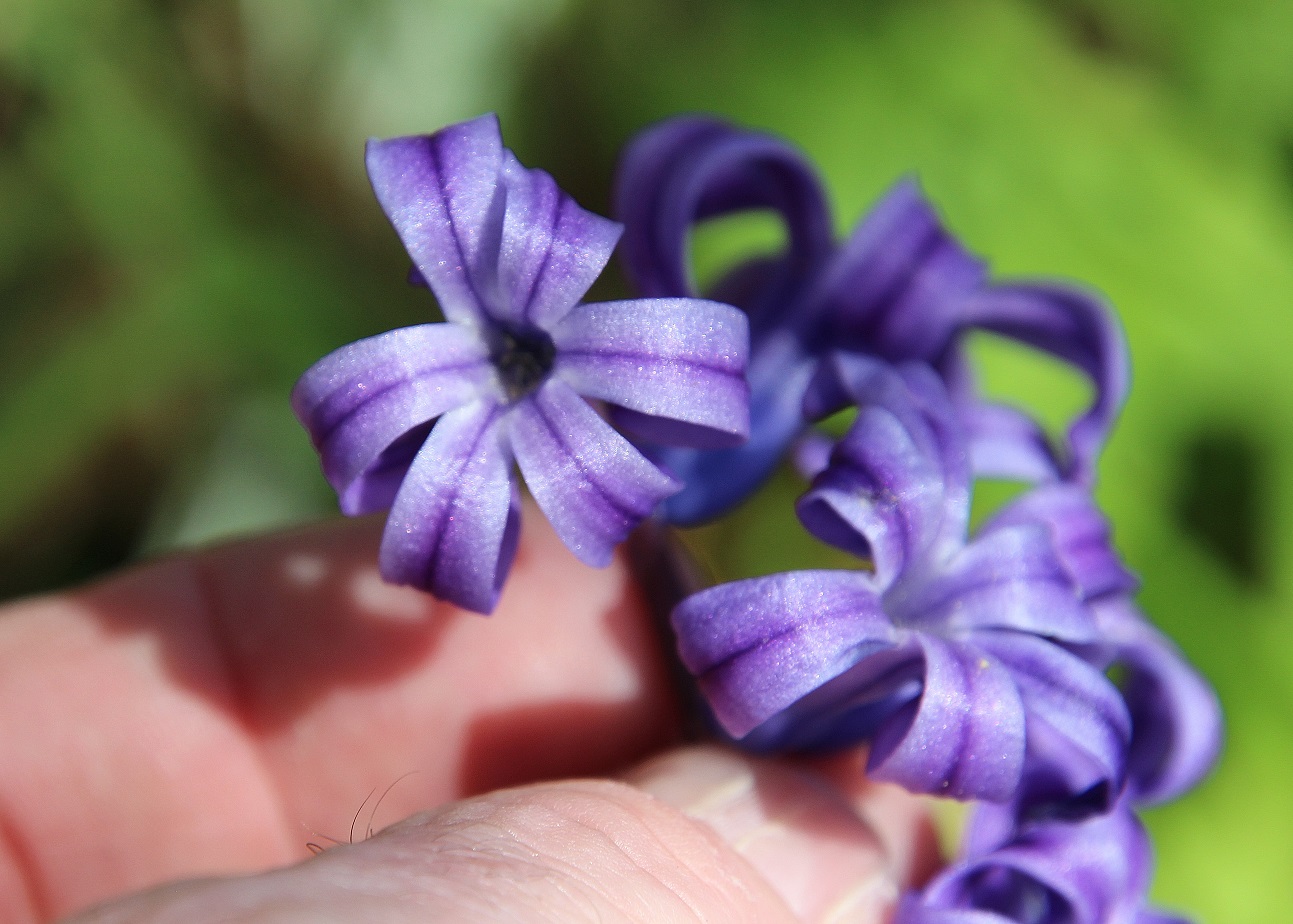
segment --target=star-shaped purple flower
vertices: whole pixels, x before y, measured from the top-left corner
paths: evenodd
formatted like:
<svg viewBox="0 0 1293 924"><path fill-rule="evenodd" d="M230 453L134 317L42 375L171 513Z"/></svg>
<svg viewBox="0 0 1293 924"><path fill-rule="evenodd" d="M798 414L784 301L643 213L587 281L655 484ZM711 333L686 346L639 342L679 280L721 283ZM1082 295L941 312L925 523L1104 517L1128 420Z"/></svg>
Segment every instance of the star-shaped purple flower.
<svg viewBox="0 0 1293 924"><path fill-rule="evenodd" d="M872 358L837 356L818 373L836 380L810 389L813 394L849 393L859 407L857 419L798 506L800 519L816 537L870 561L874 570L793 572L721 585L684 599L672 614L681 656L727 732L761 749L833 748L870 738L869 774L919 792L1000 801L1013 797L1023 777L1026 751L1053 752L1033 744L1059 739L1067 756L1080 755L1072 784L1080 790L1120 791L1130 722L1121 696L1101 672L1064 646L1094 643L1099 633L1094 618L1057 553L1049 530L1042 523L1001 523L967 540L971 480L967 444L942 381L925 365L892 366Z"/></svg>
<svg viewBox="0 0 1293 924"><path fill-rule="evenodd" d="M666 450L657 455L686 485L663 505L665 514L676 523L697 523L726 511L756 489L806 427L800 404L818 363L836 349L862 352L894 362L919 361L935 366L950 391L970 440L976 472L991 476L1035 478L1057 471L1067 480L1090 484L1094 463L1125 396L1127 377L1125 349L1117 323L1102 301L1077 287L1041 282L989 283L986 265L948 232L914 180L903 180L888 191L841 244L834 243L830 211L816 174L801 153L783 140L702 116L669 118L639 135L624 152L617 178L616 214L626 225L623 253L628 274L642 294L656 296L697 295L689 260L690 230L705 219L752 209L769 209L784 218L788 249L781 255L740 265L715 286L714 296L748 311L751 325L751 435L748 443L726 450ZM1093 383L1093 403L1069 428L1065 444L1057 454L1039 427L1013 408L985 401L975 386L962 350L964 333L983 330L1049 354L1075 367Z"/></svg>
<svg viewBox="0 0 1293 924"><path fill-rule="evenodd" d="M492 611L515 551L520 513L513 461L562 540L584 563L606 565L616 544L680 484L612 428L586 398L620 407L638 434L650 440L698 448L740 444L748 435L747 321L738 309L704 299L664 298L585 304L578 301L604 267L619 237L621 226L583 210L544 171L525 169L502 144L497 121L491 114L430 135L369 142L366 165L377 197L412 259L416 275L432 289L447 321L395 330L341 348L309 368L293 390L293 407L312 438L344 513L354 516L390 507L379 557L385 579L422 588L480 613Z"/></svg>

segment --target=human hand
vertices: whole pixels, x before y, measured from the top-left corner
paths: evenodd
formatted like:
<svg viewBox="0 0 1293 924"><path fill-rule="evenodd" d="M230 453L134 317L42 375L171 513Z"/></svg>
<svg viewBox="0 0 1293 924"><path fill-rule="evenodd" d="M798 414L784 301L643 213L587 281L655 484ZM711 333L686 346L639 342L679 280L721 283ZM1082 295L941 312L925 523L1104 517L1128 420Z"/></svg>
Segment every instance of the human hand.
<svg viewBox="0 0 1293 924"><path fill-rule="evenodd" d="M600 572L579 565L538 516L528 516L512 579L493 618L483 619L381 581L374 566L379 523L335 523L156 562L72 593L12 603L0 619L0 920L43 921L80 911L79 922L366 920L882 921L898 889L929 874L938 854L918 802L899 790L865 783L854 755L813 766L751 760L714 748L667 749L679 739L680 711L652 620L622 558ZM429 808L371 836L368 830ZM342 842L313 858L308 847Z"/></svg>

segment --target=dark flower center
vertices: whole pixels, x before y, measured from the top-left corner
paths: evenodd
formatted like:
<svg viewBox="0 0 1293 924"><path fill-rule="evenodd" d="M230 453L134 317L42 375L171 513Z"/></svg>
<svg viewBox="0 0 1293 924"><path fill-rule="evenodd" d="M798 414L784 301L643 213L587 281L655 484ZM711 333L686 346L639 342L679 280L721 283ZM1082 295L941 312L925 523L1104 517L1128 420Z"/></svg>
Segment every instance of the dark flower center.
<svg viewBox="0 0 1293 924"><path fill-rule="evenodd" d="M491 358L509 398L515 400L528 394L538 387L552 369L557 350L550 336L538 328L522 328L518 326L499 326L494 332Z"/></svg>

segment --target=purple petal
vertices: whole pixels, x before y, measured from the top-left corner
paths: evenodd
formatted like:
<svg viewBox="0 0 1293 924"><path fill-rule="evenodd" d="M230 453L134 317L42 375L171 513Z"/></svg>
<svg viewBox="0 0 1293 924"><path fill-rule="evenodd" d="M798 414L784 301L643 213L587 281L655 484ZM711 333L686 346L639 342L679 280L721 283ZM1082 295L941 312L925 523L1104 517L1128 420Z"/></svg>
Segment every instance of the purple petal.
<svg viewBox="0 0 1293 924"><path fill-rule="evenodd" d="M304 373L292 391L292 406L320 454L326 476L339 495L342 511L351 516L389 507L412 452L390 451L398 439L442 414L475 398L493 379L486 349L471 331L453 324L429 324L395 330L347 345L322 358Z"/></svg>
<svg viewBox="0 0 1293 924"><path fill-rule="evenodd" d="M809 571L780 574L721 585L688 597L674 609L672 619L683 664L695 675L719 721L729 733L739 738L864 659L895 647L894 631L883 612L868 575L857 572Z"/></svg>
<svg viewBox="0 0 1293 924"><path fill-rule="evenodd" d="M876 779L897 783L912 791L966 799L1005 800L1015 791L1023 766L1025 741L1025 713L1010 673L990 654L971 645L918 634L924 657L924 688L919 698L883 724L873 740L867 772Z"/></svg>
<svg viewBox="0 0 1293 924"><path fill-rule="evenodd" d="M538 390L515 405L509 416L512 450L531 493L567 547L584 563L600 567L610 563L613 550L653 509L660 500L677 490L678 483L641 455L639 451L598 416L591 406L560 379L550 378Z"/></svg>
<svg viewBox="0 0 1293 924"><path fill-rule="evenodd" d="M962 320L966 325L981 328L1041 349L1078 368L1090 378L1095 394L1090 408L1070 426L1068 434L1068 475L1086 485L1093 481L1095 462L1125 399L1129 380L1127 351L1123 335L1112 312L1096 297L1075 287L1038 283L1020 283L984 288L964 306Z"/></svg>
<svg viewBox="0 0 1293 924"><path fill-rule="evenodd" d="M435 293L447 321L468 323L486 310L488 293L481 289L495 279L505 197L499 194L503 151L497 118L492 114L442 129L433 135L369 141L366 152L367 169L375 194L419 272Z"/></svg>
<svg viewBox="0 0 1293 924"><path fill-rule="evenodd" d="M835 346L872 353L894 361L918 360L933 362L943 354L956 330L958 303L982 284L987 275L984 263L965 250L946 229L914 180L904 179L891 188L870 211L832 260L809 298L821 304Z"/></svg>
<svg viewBox="0 0 1293 924"><path fill-rule="evenodd" d="M1016 683L1027 713L1030 760L1065 764L1060 768L1037 767L1038 790L1037 797L1052 801L1093 791L1104 805L1121 791L1125 772L1126 750L1130 736L1130 718L1120 693L1101 672L1058 645L1029 634L1006 631L984 630L973 633L974 643L1001 661ZM1062 784L1065 792L1053 792L1048 787Z"/></svg>
<svg viewBox="0 0 1293 924"><path fill-rule="evenodd" d="M1091 642L1098 635L1093 616L1081 602L1076 588L1055 554L1048 531L1038 524L1023 524L982 534L952 557L932 579L924 577L908 592L900 585L886 599L886 606L900 624L942 633L980 629L1012 629L1072 642Z"/></svg>
<svg viewBox="0 0 1293 924"><path fill-rule="evenodd" d="M609 402L648 418L634 417L641 436L664 442L707 448L742 443L749 434L749 392L744 373L748 350L748 325L744 314L731 306L703 300L680 299L647 299L579 305L550 331L558 352L554 370L579 393Z"/></svg>
<svg viewBox="0 0 1293 924"><path fill-rule="evenodd" d="M650 456L682 480L684 489L664 502L662 510L668 522L690 526L715 518L745 499L772 474L787 448L804 427L801 411L802 398L817 362L801 353L795 338L787 335L763 344L761 351L751 357L748 378L750 385L750 440L740 446L718 450L652 449Z"/></svg>
<svg viewBox="0 0 1293 924"><path fill-rule="evenodd" d="M973 396L959 402L958 417L965 428L970 445L971 467L977 477L1020 481L1038 484L1052 481L1059 477L1060 464L1054 455L1044 430L1027 414L1015 408L983 401Z"/></svg>
<svg viewBox="0 0 1293 924"><path fill-rule="evenodd" d="M1103 635L1116 649L1115 661L1124 667L1123 693L1132 718L1132 736L1128 759L1128 791L1137 805L1153 805L1178 797L1203 779L1215 763L1222 744L1222 718L1218 699L1211 686L1187 661L1172 642L1143 618L1132 604L1124 599L1110 601L1095 607Z"/></svg>
<svg viewBox="0 0 1293 924"><path fill-rule="evenodd" d="M896 924L939 921L967 922L980 920L1024 924L1130 924L1144 903L1151 863L1149 840L1137 818L1124 808L1078 824L1058 822L1029 826L1011 841L984 854L974 855L948 868L927 886L922 896L910 898L897 917ZM981 807L975 815L1000 811L993 807Z"/></svg>
<svg viewBox="0 0 1293 924"><path fill-rule="evenodd" d="M1029 524L1042 524L1051 532L1056 549L1065 568L1080 589L1083 599L1091 600L1111 594L1133 593L1138 587L1138 580L1124 565L1113 547L1111 526L1086 488L1069 484L1052 484L1028 491L1003 508L984 525L980 535L986 535L995 530Z"/></svg>
<svg viewBox="0 0 1293 924"><path fill-rule="evenodd" d="M541 170L524 168L509 151L504 153L502 171L507 193L506 208L498 261L498 293L493 312L498 319L545 329L565 315L580 299L603 270L623 229L616 223L585 210L558 187L553 177Z"/></svg>
<svg viewBox="0 0 1293 924"><path fill-rule="evenodd" d="M690 228L701 219L743 210L772 208L784 216L787 228L790 272L782 277L796 281L824 258L831 248L831 222L825 199L812 168L794 148L775 137L741 129L707 117L681 117L665 121L639 134L626 149L616 173L615 214L626 226L622 252L630 279L641 294L654 297L697 296L689 263Z"/></svg>
<svg viewBox="0 0 1293 924"><path fill-rule="evenodd" d="M964 528L968 515L967 467L963 443L956 439L948 407L930 408L904 377L871 360L838 357L831 365L862 405L853 425L836 447L827 467L796 507L804 526L820 539L873 561L882 586L889 586L913 559L928 557L964 541ZM930 384L909 369L911 383Z"/></svg>
<svg viewBox="0 0 1293 924"><path fill-rule="evenodd" d="M492 611L516 550L519 520L518 496L509 472L510 462L498 435L503 409L493 402L481 400L443 415L410 466L385 527L380 550L381 573L391 583L409 584L474 611L487 614Z"/></svg>

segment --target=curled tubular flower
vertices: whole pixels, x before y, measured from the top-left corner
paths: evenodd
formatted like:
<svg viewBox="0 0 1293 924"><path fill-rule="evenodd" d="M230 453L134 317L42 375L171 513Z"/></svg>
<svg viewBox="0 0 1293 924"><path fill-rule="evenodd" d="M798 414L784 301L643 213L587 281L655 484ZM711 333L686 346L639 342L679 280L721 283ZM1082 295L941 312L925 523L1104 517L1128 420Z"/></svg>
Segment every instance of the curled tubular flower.
<svg viewBox="0 0 1293 924"><path fill-rule="evenodd" d="M870 561L873 570L789 572L715 587L685 599L672 614L682 660L697 679L719 721L729 733L762 750L829 748L870 738L869 774L919 792L1003 801L1017 793L1031 743L1058 739L1083 759L1075 787L1120 791L1129 721L1122 699L1102 673L1064 647L1095 642L1098 626L1056 553L1050 532L1042 524L999 524L966 541L970 496L968 449L946 390L930 368L912 363L895 369L876 359L837 355L818 374L834 381L813 387L815 393L847 392L859 406L857 420L833 451L830 464L799 502L799 518L818 538Z"/></svg>
<svg viewBox="0 0 1293 924"><path fill-rule="evenodd" d="M1134 806L1147 806L1173 799L1196 785L1213 766L1221 748L1222 722L1219 702L1210 684L1193 668L1173 643L1149 622L1132 600L1139 583L1123 565L1111 543L1111 528L1087 491L1072 485L1052 483L1028 492L998 513L989 524L994 527L1033 523L1043 524L1050 530L1060 558L1096 619L1097 641L1074 648L1076 652L1102 671L1114 667L1133 723L1127 762L1127 797ZM1047 801L1045 782L1036 780L1031 801ZM1052 766L1072 765L1057 753L1050 762ZM1072 790L1070 786L1059 786L1059 792Z"/></svg>
<svg viewBox="0 0 1293 924"><path fill-rule="evenodd" d="M1080 289L1049 283L988 284L986 267L948 232L914 181L903 180L886 193L841 245L833 242L830 213L815 173L798 151L780 139L704 117L682 117L664 121L635 138L622 159L617 180L616 214L626 227L623 254L629 276L645 296L697 295L688 255L691 228L705 219L750 209L772 209L784 219L788 239L785 254L740 265L715 287L714 296L745 309L751 322L751 438L744 446L719 450L668 450L659 455L686 485L663 505L666 515L678 523L695 523L722 513L756 489L805 427L800 404L818 363L834 349L862 352L895 362L916 361L932 364L945 380L969 438L976 470L993 475L1028 478L1059 471L1068 480L1089 484L1099 450L1124 398L1127 381L1125 350L1119 329L1102 302ZM962 355L962 334L975 328L1013 339L1070 363L1092 380L1093 404L1070 426L1066 445L1058 455L1038 427L1013 408L986 402L979 396Z"/></svg>
<svg viewBox="0 0 1293 924"><path fill-rule="evenodd" d="M565 544L587 564L605 565L617 543L679 485L607 423L586 398L621 407L643 437L674 444L711 448L739 444L748 433L748 391L744 378L748 335L745 315L730 306L688 297L582 304L579 300L604 267L620 234L620 226L580 209L543 171L526 169L502 145L496 118L488 115L426 136L369 142L366 165L378 199L413 261L416 278L431 287L447 321L395 330L341 348L309 368L293 390L293 408L310 433L345 514L356 515L390 507L379 557L385 579L416 586L481 613L492 610L515 551L519 505L513 462Z"/></svg>
<svg viewBox="0 0 1293 924"><path fill-rule="evenodd" d="M1122 803L1109 812L1075 823L1053 820L1012 829L1005 808L980 805L968 834L965 855L934 879L921 892L903 897L894 924L1187 924L1184 920L1145 907L1152 863L1149 839L1135 815ZM1006 838L985 840L986 829L1011 832Z"/></svg>

